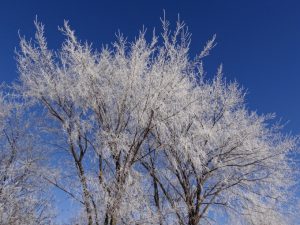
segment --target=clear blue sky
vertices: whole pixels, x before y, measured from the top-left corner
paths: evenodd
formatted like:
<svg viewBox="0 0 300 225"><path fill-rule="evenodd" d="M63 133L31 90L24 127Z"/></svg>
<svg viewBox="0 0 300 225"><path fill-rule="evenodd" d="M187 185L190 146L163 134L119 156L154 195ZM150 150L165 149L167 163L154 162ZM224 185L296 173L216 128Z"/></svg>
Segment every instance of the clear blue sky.
<svg viewBox="0 0 300 225"><path fill-rule="evenodd" d="M181 17L187 24L192 34L191 57L200 51L205 43L213 34L217 34L217 45L213 52L205 61L207 70L210 74L215 71L218 64L223 63L225 75L229 80L237 80L248 92L247 99L248 107L261 113L275 112L284 122L290 121L284 131L296 134L300 133L300 40L300 1L287 0L283 1L275 0L233 0L229 1L221 0L185 0L180 1L174 0L137 0L99 1L35 0L0 0L0 81L10 82L17 77L14 49L18 46L18 32L29 37L33 37L34 33L33 21L36 15L46 26L46 34L50 47L57 48L62 41L62 37L57 29L58 25L62 25L64 19L69 20L71 25L76 31L80 39L93 42L95 47L114 41L115 32L119 30L131 39L137 35L138 31L144 24L150 32L153 27L160 27L160 18L165 8L168 19L175 22L179 12Z"/></svg>
<svg viewBox="0 0 300 225"><path fill-rule="evenodd" d="M57 29L57 25L62 25L64 19L68 20L82 40L89 40L97 47L104 43L111 43L114 39L114 34L118 29L131 39L137 35L137 31L144 25L151 30L160 26L159 18L165 8L168 19L175 22L178 12L187 24L192 34L191 56L197 53L202 49L204 44L213 34L217 34L217 46L209 57L205 61L208 72L212 73L218 64L223 63L225 75L229 80L235 79L248 90L247 102L250 109L256 110L260 113L276 112L277 116L285 121L290 121L285 130L300 134L300 98L300 1L258 0L247 1L239 0L226 1L222 0L192 0L186 1L168 0L157 0L145 1L137 0L99 1L36 0L0 0L0 82L4 81L9 82L16 78L16 64L14 58L14 50L18 43L18 30L28 37L32 37L34 33L33 21L36 15L46 26L46 33L50 47L57 48L62 40L62 38Z"/></svg>

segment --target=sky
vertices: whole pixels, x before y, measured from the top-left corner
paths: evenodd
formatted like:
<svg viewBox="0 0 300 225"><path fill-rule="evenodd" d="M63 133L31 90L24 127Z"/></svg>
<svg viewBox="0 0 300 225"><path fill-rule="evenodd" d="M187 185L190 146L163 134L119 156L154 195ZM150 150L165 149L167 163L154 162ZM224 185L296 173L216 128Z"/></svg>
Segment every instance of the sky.
<svg viewBox="0 0 300 225"><path fill-rule="evenodd" d="M115 40L115 34L119 29L130 41L138 34L138 30L145 26L151 34L153 27L158 29L160 25L160 19L165 9L166 17L175 24L179 13L181 19L185 21L192 35L191 57L200 52L206 42L215 34L217 35L217 45L209 57L205 59L205 68L209 75L213 74L219 64L223 64L225 77L229 80L236 80L244 87L248 94L246 98L248 108L261 113L276 113L278 119L288 123L285 128L286 132L296 134L300 133L299 100L300 94L300 1L287 0L283 1L275 0L254 0L250 1L238 0L225 1L219 0L191 0L187 1L167 0L153 0L149 1L133 0L104 1L100 0L71 1L45 0L0 0L0 82L10 82L17 78L17 71L14 52L18 45L19 39L18 32L29 38L33 37L34 33L33 21L36 17L45 24L47 37L50 47L55 49L59 47L63 37L58 30L58 26L62 26L64 19L69 20L70 24L81 40L92 42L94 47L99 47L103 44L109 44Z"/></svg>
<svg viewBox="0 0 300 225"><path fill-rule="evenodd" d="M175 23L179 13L181 19L185 21L192 35L191 57L200 52L207 41L215 34L217 35L217 45L204 62L209 77L217 70L218 65L222 63L226 79L232 81L236 80L247 91L246 102L249 109L262 113L276 113L278 119L287 124L284 129L285 133L300 134L300 87L300 1L287 0L283 1L275 0L233 0L229 1L221 0L153 0L149 1L135 0L102 1L90 0L81 1L55 0L48 1L44 0L0 0L0 82L10 83L18 77L14 50L18 49L19 33L29 38L34 37L34 29L33 22L36 16L45 24L46 36L50 47L55 49L59 47L63 39L58 30L58 26L62 26L64 19L69 20L70 24L80 39L92 42L94 47L98 48L105 44L111 44L115 39L115 34L119 30L130 40L134 39L143 26L147 28L150 34L153 28L160 28L160 18L165 10L167 19Z"/></svg>

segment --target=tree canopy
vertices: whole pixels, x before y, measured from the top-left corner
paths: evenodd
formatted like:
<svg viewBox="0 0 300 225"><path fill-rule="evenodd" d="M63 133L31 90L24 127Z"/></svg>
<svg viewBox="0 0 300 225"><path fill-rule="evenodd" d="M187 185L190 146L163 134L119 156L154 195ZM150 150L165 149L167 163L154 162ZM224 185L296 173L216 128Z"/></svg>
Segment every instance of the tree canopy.
<svg viewBox="0 0 300 225"><path fill-rule="evenodd" d="M106 46L97 51L91 44L79 40L66 21L60 30L66 38L59 50L49 50L44 33L44 25L35 20L36 31L35 39L31 40L21 37L19 50L17 56L19 79L13 86L6 99L4 89L0 104L1 150L5 156L0 160L0 219L7 219L19 200L26 204L21 210L32 210L32 217L25 217L34 221L41 210L34 199L46 209L52 201L40 192L52 187L59 189L80 205L82 210L74 215L74 224L104 225L131 224L178 224L182 225L213 224L220 220L230 224L286 224L293 213L291 202L295 202L292 190L296 176L293 155L297 149L297 138L283 133L280 125L274 122L274 114L260 115L246 107L245 92L237 82L226 82L220 65L214 77L210 79L205 76L202 59L208 55L215 44L215 36L209 41L201 52L192 60L189 55L190 35L184 23L178 21L173 32L169 27L169 22L163 18L161 35L154 34L150 42L146 37L146 31L142 30L134 41L129 42L120 34L113 46ZM10 113L17 122L26 126L11 126L12 132L8 134ZM33 185L36 192L27 189L32 183L31 175L44 185ZM15 195L19 186L29 202ZM17 132L22 141L21 145L9 135ZM43 219L48 224L51 217L49 212ZM14 151L20 152L20 158L14 158ZM11 189L14 194L6 195ZM23 154L30 158L22 159ZM19 134L25 130L27 135ZM8 196L14 199L7 200Z"/></svg>

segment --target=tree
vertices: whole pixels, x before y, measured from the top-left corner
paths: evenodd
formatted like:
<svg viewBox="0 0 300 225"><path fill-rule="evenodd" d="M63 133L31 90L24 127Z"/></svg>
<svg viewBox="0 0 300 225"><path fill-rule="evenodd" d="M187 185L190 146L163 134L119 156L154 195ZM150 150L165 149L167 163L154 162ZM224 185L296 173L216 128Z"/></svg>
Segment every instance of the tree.
<svg viewBox="0 0 300 225"><path fill-rule="evenodd" d="M128 43L121 34L111 48L105 47L98 51L93 49L91 44L80 42L67 22L60 29L66 38L60 50L56 51L49 50L44 35L44 27L40 22L35 22L37 30L34 43L21 38L18 62L20 81L17 90L23 98L45 121L44 133L58 149L65 149L67 156L60 160L68 160L72 164L65 164L61 177L46 177L47 181L65 192L83 206L85 213L78 216L87 224L187 224L191 225L210 223L218 210L235 219L248 223L261 224L253 221L253 216L262 215L266 213L280 215L288 198L293 179L292 165L288 156L295 149L297 140L293 137L284 136L277 126L271 126L270 120L272 116L262 116L248 110L245 105L243 91L236 82L226 82L222 75L221 66L213 80L205 79L201 60L209 54L214 45L215 36L194 60L190 60L188 54L190 42L190 35L185 27L184 23L178 22L174 32L170 32L168 20L162 19L163 31L159 37L154 34L151 41L147 43L145 31L141 31L135 41Z"/></svg>
<svg viewBox="0 0 300 225"><path fill-rule="evenodd" d="M39 164L41 160L40 156L37 154L28 124L24 118L22 105L15 102L10 101L11 97L0 93L0 152L1 156L0 161L0 224L7 225L12 224L17 225L26 224L30 225L41 224L52 224L53 212L50 208L50 199L48 199L47 188L41 181L42 168Z"/></svg>

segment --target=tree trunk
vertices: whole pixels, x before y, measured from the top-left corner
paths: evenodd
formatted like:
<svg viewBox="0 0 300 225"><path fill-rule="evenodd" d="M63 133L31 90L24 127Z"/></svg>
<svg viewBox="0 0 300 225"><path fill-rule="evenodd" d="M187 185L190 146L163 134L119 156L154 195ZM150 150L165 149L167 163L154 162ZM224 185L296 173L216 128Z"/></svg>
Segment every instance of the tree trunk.
<svg viewBox="0 0 300 225"><path fill-rule="evenodd" d="M77 161L76 164L77 167L79 172L81 184L82 184L83 194L85 207L88 220L88 225L93 225L92 210L90 202L90 195L88 191L87 185L87 181L85 175L84 170L81 163Z"/></svg>
<svg viewBox="0 0 300 225"><path fill-rule="evenodd" d="M117 219L112 215L106 214L105 221L104 220L104 225L116 225L117 223Z"/></svg>

